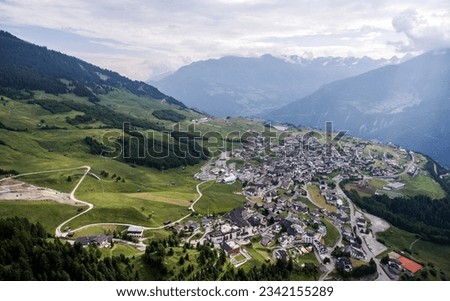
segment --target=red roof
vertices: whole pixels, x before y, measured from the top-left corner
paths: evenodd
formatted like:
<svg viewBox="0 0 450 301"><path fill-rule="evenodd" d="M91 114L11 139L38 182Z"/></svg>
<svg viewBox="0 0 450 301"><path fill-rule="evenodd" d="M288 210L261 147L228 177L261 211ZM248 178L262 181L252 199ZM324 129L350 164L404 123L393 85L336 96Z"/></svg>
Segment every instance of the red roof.
<svg viewBox="0 0 450 301"><path fill-rule="evenodd" d="M423 268L423 266L403 256L401 256L398 260L400 261L403 267L404 268L413 274L415 274L415 273Z"/></svg>

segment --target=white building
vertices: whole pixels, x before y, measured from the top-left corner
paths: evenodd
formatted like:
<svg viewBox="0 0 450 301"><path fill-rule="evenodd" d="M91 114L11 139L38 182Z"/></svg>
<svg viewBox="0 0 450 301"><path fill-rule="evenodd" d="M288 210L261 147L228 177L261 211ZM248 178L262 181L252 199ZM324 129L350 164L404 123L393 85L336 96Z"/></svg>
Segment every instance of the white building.
<svg viewBox="0 0 450 301"><path fill-rule="evenodd" d="M234 174L230 174L230 175L225 177L222 181L226 184L231 184L235 182L236 180L236 176Z"/></svg>
<svg viewBox="0 0 450 301"><path fill-rule="evenodd" d="M143 235L144 230L143 227L135 226L130 226L127 231L127 235L133 237L142 237Z"/></svg>

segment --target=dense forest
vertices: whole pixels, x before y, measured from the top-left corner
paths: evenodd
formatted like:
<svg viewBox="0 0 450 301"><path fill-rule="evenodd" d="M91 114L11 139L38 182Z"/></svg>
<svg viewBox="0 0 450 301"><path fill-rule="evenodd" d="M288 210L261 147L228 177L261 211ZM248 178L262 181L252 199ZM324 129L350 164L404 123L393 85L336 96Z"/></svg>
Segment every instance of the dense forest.
<svg viewBox="0 0 450 301"><path fill-rule="evenodd" d="M434 200L426 196L418 196L407 198L400 197L392 199L385 195L376 195L369 197L360 197L356 191L352 190L350 191L345 191L348 197L358 206L366 210L370 213L385 219L394 225L404 230L420 235L422 239L442 244L450 244L450 196L439 200Z"/></svg>
<svg viewBox="0 0 450 301"><path fill-rule="evenodd" d="M36 104L54 114L63 113L74 111L83 112L85 115L78 115L73 118L68 118L66 121L70 124L74 125L86 123L90 123L96 121L100 121L109 127L113 128L122 129L125 123L128 123L135 127L146 129L163 130L160 126L146 120L135 118L115 111L105 106L98 104L89 105L70 101L60 101L44 99L37 100L31 100L27 102L30 104Z"/></svg>
<svg viewBox="0 0 450 301"><path fill-rule="evenodd" d="M80 244L71 245L67 243L63 243L56 239L49 239L48 235L40 224L32 224L26 218L14 218L0 219L0 280L26 281L31 280L51 281L74 280L84 281L101 280L136 280L140 277L133 269L129 259L122 255L100 259L101 255L100 250L93 248L85 248Z"/></svg>
<svg viewBox="0 0 450 301"><path fill-rule="evenodd" d="M128 163L144 166L156 168L160 170L189 165L195 165L208 158L209 152L206 148L202 147L193 139L175 139L169 142L168 140L164 139L159 140L152 137L145 137L141 134L136 132L130 132L130 136L122 137L117 140L122 147L123 151L123 155L121 159Z"/></svg>
<svg viewBox="0 0 450 301"><path fill-rule="evenodd" d="M114 157L119 160L132 164L155 168L161 170L197 164L208 158L209 152L206 148L202 147L192 139L173 139L169 141L170 137L166 137L159 140L152 137L146 137L139 132L130 131L127 136L122 136L116 139L114 143L109 146L102 143L91 137L85 137L84 142L88 145L90 154Z"/></svg>
<svg viewBox="0 0 450 301"><path fill-rule="evenodd" d="M91 154L96 155L103 155L104 151L105 153L106 148L104 144L99 142L93 138L91 137L85 137L84 142L89 146L89 150Z"/></svg>
<svg viewBox="0 0 450 301"><path fill-rule="evenodd" d="M179 122L185 119L186 118L184 115L180 114L173 110L156 110L151 114L154 116L159 119L163 120L167 120L175 122Z"/></svg>
<svg viewBox="0 0 450 301"><path fill-rule="evenodd" d="M80 96L86 97L92 102L96 102L99 98L93 93L100 94L108 92L111 88L126 89L137 96L147 96L158 100L162 100L181 107L185 107L183 103L162 93L158 89L143 82L130 80L113 71L102 69L79 59L23 41L5 31L0 31L0 87L7 87L13 90L43 90L48 93L56 95L71 92ZM63 83L61 79L69 80L70 84ZM7 95L11 96L15 94L10 91Z"/></svg>

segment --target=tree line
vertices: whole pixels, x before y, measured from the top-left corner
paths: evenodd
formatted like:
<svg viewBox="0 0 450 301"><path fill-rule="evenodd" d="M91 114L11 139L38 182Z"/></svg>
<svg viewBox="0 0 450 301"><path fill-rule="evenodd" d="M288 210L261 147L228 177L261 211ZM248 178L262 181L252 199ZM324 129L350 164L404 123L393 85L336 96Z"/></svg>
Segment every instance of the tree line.
<svg viewBox="0 0 450 301"><path fill-rule="evenodd" d="M128 163L149 167L156 168L160 170L190 165L195 165L208 158L209 152L207 148L202 147L193 139L175 139L172 141L159 140L134 133L130 133L130 136L120 137L117 140L122 147L123 153L122 160Z"/></svg>
<svg viewBox="0 0 450 301"><path fill-rule="evenodd" d="M78 115L73 118L66 118L67 123L74 125L93 122L96 121L100 121L109 127L113 128L122 129L125 123L129 123L136 127L145 129L162 130L162 128L154 123L149 121L125 115L100 104L89 105L70 101L59 101L47 99L37 99L28 101L29 104L36 104L40 106L44 109L54 114L63 113L74 111L83 112L85 115Z"/></svg>
<svg viewBox="0 0 450 301"><path fill-rule="evenodd" d="M225 251L216 249L207 243L202 245L198 243L195 248L188 243L183 245L183 251L177 262L178 265L182 267L180 271L174 272L167 263L168 258L174 256L173 248L179 247L180 243L177 237L173 235L166 240L158 241L152 241L146 249L143 259L146 267L150 271L154 278L153 280L178 280L201 281L215 281L219 280L228 281L257 281L261 280L274 281L280 281L304 279L305 277L317 279L320 273L318 267L312 263L306 263L304 268L294 264L292 260L278 260L274 263L264 263L258 266L254 266L248 271L241 268L235 268L228 263ZM198 255L195 260L189 257L189 249L195 249Z"/></svg>
<svg viewBox="0 0 450 301"><path fill-rule="evenodd" d="M183 115L173 110L155 110L156 111L152 112L152 115L159 119L163 120L167 120L175 122L179 122L187 118Z"/></svg>
<svg viewBox="0 0 450 301"><path fill-rule="evenodd" d="M0 220L0 280L27 281L51 281L74 280L84 281L103 280L139 280L139 274L135 272L130 260L123 255L101 258L101 252L95 248L85 248L77 242L74 246L68 243L63 243L58 239L51 240L41 224L30 223L27 219L14 217Z"/></svg>
<svg viewBox="0 0 450 301"><path fill-rule="evenodd" d="M408 198L399 197L395 198L391 198L385 195L375 195L368 197L362 197L354 190L348 191L344 190L348 197L358 206L366 210L370 213L385 219L398 228L420 235L422 239L441 244L450 244L450 196L439 200L434 200L426 196L421 195ZM341 181L342 187L346 184Z"/></svg>

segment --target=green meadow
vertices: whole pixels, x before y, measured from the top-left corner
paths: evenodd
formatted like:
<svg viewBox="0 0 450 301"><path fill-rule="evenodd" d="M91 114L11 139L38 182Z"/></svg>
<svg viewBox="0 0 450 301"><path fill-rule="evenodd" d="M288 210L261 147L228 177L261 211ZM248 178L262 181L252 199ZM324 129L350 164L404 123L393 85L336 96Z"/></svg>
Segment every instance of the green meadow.
<svg viewBox="0 0 450 301"><path fill-rule="evenodd" d="M0 201L0 218L4 218L14 216L23 217L27 218L31 222L35 223L37 222L41 223L47 232L54 235L56 227L64 221L77 214L77 211L80 207L62 204L50 201L28 202L6 201Z"/></svg>
<svg viewBox="0 0 450 301"><path fill-rule="evenodd" d="M197 202L195 206L195 210L202 214L222 214L230 211L235 208L240 207L244 205L245 197L241 193L242 186L240 182L236 182L233 184L226 184L214 182L207 182L200 187L201 192L203 193L203 197Z"/></svg>

